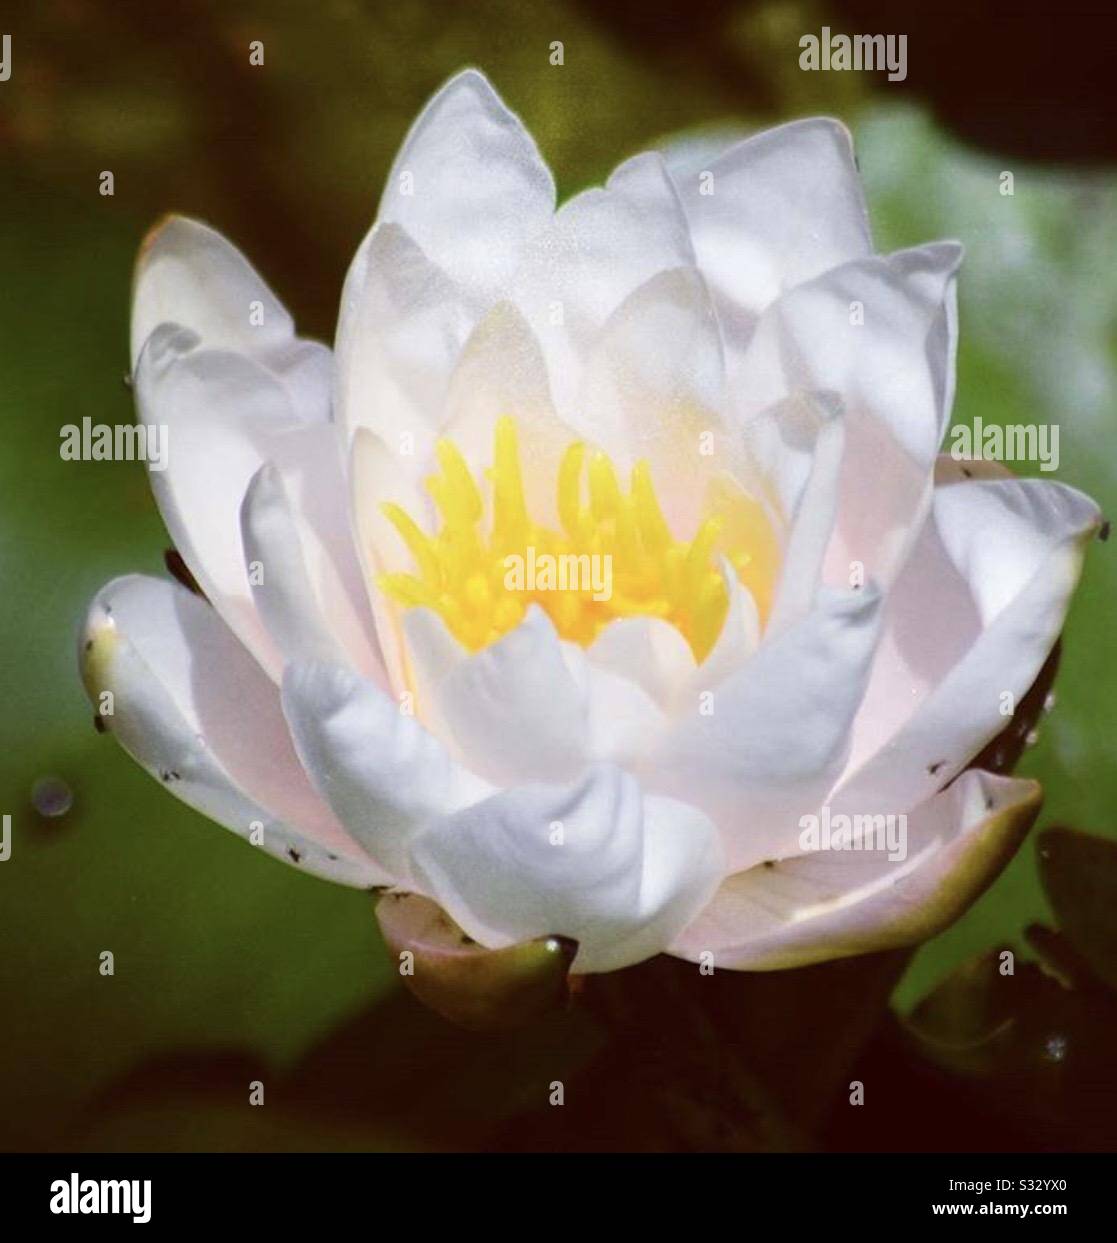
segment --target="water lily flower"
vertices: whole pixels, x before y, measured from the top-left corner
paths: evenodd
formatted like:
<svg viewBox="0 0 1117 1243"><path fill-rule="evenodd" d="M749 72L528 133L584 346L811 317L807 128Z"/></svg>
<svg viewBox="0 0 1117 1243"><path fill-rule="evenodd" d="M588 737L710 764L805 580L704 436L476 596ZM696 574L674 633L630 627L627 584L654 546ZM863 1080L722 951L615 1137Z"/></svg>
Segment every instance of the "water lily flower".
<svg viewBox="0 0 1117 1243"><path fill-rule="evenodd" d="M277 858L339 883L413 896L466 943L497 952L531 941L576 947L574 972L607 972L664 952L720 968L773 969L919 941L949 923L991 882L1038 811L1037 784L969 768L1034 681L1058 636L1099 511L1072 487L939 456L954 394L958 244L943 242L877 255L847 131L831 119L789 123L731 146L700 171L680 172L658 153L639 154L556 210L554 182L531 137L478 71L464 71L435 95L407 135L344 284L334 350L305 339L245 257L205 224L171 217L144 241L135 278L131 347L139 418L169 430L169 460L150 482L173 543L201 591L140 574L113 579L93 600L81 639L85 684L121 745L176 796ZM802 824L820 813L856 827L830 850L804 848ZM886 815L905 818L903 858L872 849L863 827Z"/></svg>

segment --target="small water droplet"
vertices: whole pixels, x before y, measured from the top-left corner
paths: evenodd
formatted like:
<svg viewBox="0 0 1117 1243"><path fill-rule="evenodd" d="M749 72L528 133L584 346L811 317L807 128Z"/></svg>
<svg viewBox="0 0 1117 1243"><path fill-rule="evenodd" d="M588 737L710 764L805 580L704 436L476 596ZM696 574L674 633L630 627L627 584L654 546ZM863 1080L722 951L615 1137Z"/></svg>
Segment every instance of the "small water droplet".
<svg viewBox="0 0 1117 1243"><path fill-rule="evenodd" d="M73 805L73 793L70 787L60 778L49 776L38 779L33 786L31 796L33 806L39 815L49 818L58 818L68 813Z"/></svg>
<svg viewBox="0 0 1117 1243"><path fill-rule="evenodd" d="M1046 1040L1044 1048L1046 1056L1053 1062L1062 1062L1066 1055L1068 1043L1065 1036L1056 1034L1051 1036Z"/></svg>

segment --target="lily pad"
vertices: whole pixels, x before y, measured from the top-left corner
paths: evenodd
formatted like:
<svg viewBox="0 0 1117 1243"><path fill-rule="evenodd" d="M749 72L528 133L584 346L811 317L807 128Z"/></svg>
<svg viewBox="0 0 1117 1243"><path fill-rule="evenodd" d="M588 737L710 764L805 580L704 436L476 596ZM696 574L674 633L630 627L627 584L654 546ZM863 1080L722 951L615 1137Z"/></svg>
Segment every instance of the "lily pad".
<svg viewBox="0 0 1117 1243"><path fill-rule="evenodd" d="M1098 977L1117 990L1117 843L1069 828L1055 828L1042 833L1038 845L1039 865L1044 887L1062 930L1074 948L1089 964Z"/></svg>

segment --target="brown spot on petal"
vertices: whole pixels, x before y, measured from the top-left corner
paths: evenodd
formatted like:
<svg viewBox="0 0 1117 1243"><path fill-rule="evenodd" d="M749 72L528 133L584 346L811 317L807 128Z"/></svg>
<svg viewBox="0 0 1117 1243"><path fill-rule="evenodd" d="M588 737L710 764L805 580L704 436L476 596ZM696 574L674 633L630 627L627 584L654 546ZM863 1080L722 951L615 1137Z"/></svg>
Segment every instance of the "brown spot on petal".
<svg viewBox="0 0 1117 1243"><path fill-rule="evenodd" d="M205 595L179 552L172 547L164 551L164 563L166 568L179 583L195 594L205 599Z"/></svg>

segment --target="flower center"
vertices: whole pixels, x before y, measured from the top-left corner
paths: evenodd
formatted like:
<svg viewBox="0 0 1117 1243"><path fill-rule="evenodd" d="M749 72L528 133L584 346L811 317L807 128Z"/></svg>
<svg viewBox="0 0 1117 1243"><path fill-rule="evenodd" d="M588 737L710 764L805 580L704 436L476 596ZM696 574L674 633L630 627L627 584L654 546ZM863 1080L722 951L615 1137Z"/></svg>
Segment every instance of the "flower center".
<svg viewBox="0 0 1117 1243"><path fill-rule="evenodd" d="M387 502L380 507L410 549L416 571L381 574L378 586L401 605L434 609L465 648L477 652L519 624L531 602L545 610L561 637L588 646L605 626L619 618L646 616L667 620L684 635L698 663L707 656L724 624L730 599L718 559L723 556L754 596L762 619L767 612L778 549L763 508L743 491L723 492L689 541L675 539L661 510L647 461L635 464L626 493L608 456L575 441L563 453L557 476L557 507L561 531L535 523L527 510L515 422L506 416L496 422L493 464L487 475L491 518L486 529L483 491L454 443L442 438L435 447L440 472L424 480L442 521L438 532L429 536L401 506Z"/></svg>

